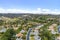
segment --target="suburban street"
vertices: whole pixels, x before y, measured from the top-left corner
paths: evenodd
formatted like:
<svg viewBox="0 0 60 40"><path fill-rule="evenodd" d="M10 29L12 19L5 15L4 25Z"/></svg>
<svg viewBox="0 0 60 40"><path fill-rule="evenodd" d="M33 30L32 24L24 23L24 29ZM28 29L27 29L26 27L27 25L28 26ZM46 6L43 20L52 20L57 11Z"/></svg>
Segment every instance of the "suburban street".
<svg viewBox="0 0 60 40"><path fill-rule="evenodd" d="M33 28L29 28L26 38L26 40L30 40L29 37L30 37L30 33L32 29Z"/></svg>
<svg viewBox="0 0 60 40"><path fill-rule="evenodd" d="M35 34L34 39L40 40L39 36L38 35L39 31L38 33L38 30L35 30L34 34L34 36ZM26 40L30 40L29 37L30 37L30 33L32 30L32 28L29 28L26 38ZM37 26L36 28L38 29L44 25L39 25L41 26Z"/></svg>

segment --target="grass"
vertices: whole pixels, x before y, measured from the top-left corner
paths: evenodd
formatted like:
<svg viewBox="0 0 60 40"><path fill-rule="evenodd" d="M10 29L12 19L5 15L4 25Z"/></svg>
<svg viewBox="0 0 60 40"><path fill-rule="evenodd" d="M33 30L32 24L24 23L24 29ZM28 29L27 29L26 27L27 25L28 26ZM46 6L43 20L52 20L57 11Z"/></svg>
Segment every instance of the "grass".
<svg viewBox="0 0 60 40"><path fill-rule="evenodd" d="M34 40L34 37L30 37L30 40Z"/></svg>

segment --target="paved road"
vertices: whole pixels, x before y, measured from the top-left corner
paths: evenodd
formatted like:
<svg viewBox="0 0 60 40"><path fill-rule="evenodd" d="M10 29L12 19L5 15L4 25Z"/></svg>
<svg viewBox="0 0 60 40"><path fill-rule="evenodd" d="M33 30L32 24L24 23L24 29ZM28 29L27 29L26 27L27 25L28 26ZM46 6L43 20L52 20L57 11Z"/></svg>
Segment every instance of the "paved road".
<svg viewBox="0 0 60 40"><path fill-rule="evenodd" d="M29 28L26 38L26 40L30 40L29 37L30 37L30 33L32 30L32 28ZM38 26L35 28L39 28L43 26L44 25L39 25L41 26Z"/></svg>
<svg viewBox="0 0 60 40"><path fill-rule="evenodd" d="M30 40L29 37L30 37L30 33L32 29L33 28L29 28L26 38L26 40Z"/></svg>

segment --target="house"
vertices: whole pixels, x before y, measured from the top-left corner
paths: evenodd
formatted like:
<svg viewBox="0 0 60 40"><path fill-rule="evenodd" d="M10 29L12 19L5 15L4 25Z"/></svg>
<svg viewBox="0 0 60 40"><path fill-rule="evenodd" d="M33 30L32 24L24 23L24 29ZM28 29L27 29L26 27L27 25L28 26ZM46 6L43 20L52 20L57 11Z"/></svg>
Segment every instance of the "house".
<svg viewBox="0 0 60 40"><path fill-rule="evenodd" d="M51 31L55 29L54 28L53 26L49 26L49 29L47 29Z"/></svg>
<svg viewBox="0 0 60 40"><path fill-rule="evenodd" d="M21 30L20 33L24 33L25 31L26 30Z"/></svg>
<svg viewBox="0 0 60 40"><path fill-rule="evenodd" d="M56 34L57 32L55 30L55 26L56 28L57 24L51 24L53 25L49 26L48 30L51 31L52 34Z"/></svg>
<svg viewBox="0 0 60 40"><path fill-rule="evenodd" d="M1 32L6 32L7 29L3 27L2 27L0 31Z"/></svg>
<svg viewBox="0 0 60 40"><path fill-rule="evenodd" d="M20 38L24 35L21 33L20 33L16 34L17 39L18 38Z"/></svg>
<svg viewBox="0 0 60 40"><path fill-rule="evenodd" d="M34 36L34 39L36 40L40 40L42 39L38 36Z"/></svg>
<svg viewBox="0 0 60 40"><path fill-rule="evenodd" d="M0 32L6 32L6 31L5 27L4 29L0 30Z"/></svg>
<svg viewBox="0 0 60 40"><path fill-rule="evenodd" d="M16 38L17 36L16 40L22 40L23 33L22 35L22 33L18 33L17 35L16 33Z"/></svg>
<svg viewBox="0 0 60 40"><path fill-rule="evenodd" d="M17 38L16 40L23 40L21 38Z"/></svg>
<svg viewBox="0 0 60 40"><path fill-rule="evenodd" d="M58 25L56 24L52 24L52 26L56 27Z"/></svg>
<svg viewBox="0 0 60 40"><path fill-rule="evenodd" d="M60 36L59 35L56 39L56 40L60 40Z"/></svg>

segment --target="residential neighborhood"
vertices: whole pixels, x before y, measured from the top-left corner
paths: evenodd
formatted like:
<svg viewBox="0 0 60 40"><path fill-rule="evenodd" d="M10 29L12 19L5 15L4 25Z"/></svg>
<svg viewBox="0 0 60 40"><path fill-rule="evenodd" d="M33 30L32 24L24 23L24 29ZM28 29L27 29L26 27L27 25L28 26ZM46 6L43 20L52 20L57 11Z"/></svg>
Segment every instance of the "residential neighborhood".
<svg viewBox="0 0 60 40"><path fill-rule="evenodd" d="M34 15L30 14L22 14L24 15L19 14L22 16L16 17L12 17L14 18L1 16L0 19L0 40L60 40L60 26L59 17L56 16L58 15L52 15L54 16L50 15L52 16L48 15L40 15L36 14L38 15L32 14ZM11 13L11 15L12 15L12 14ZM17 15L17 14L16 13L16 15Z"/></svg>

